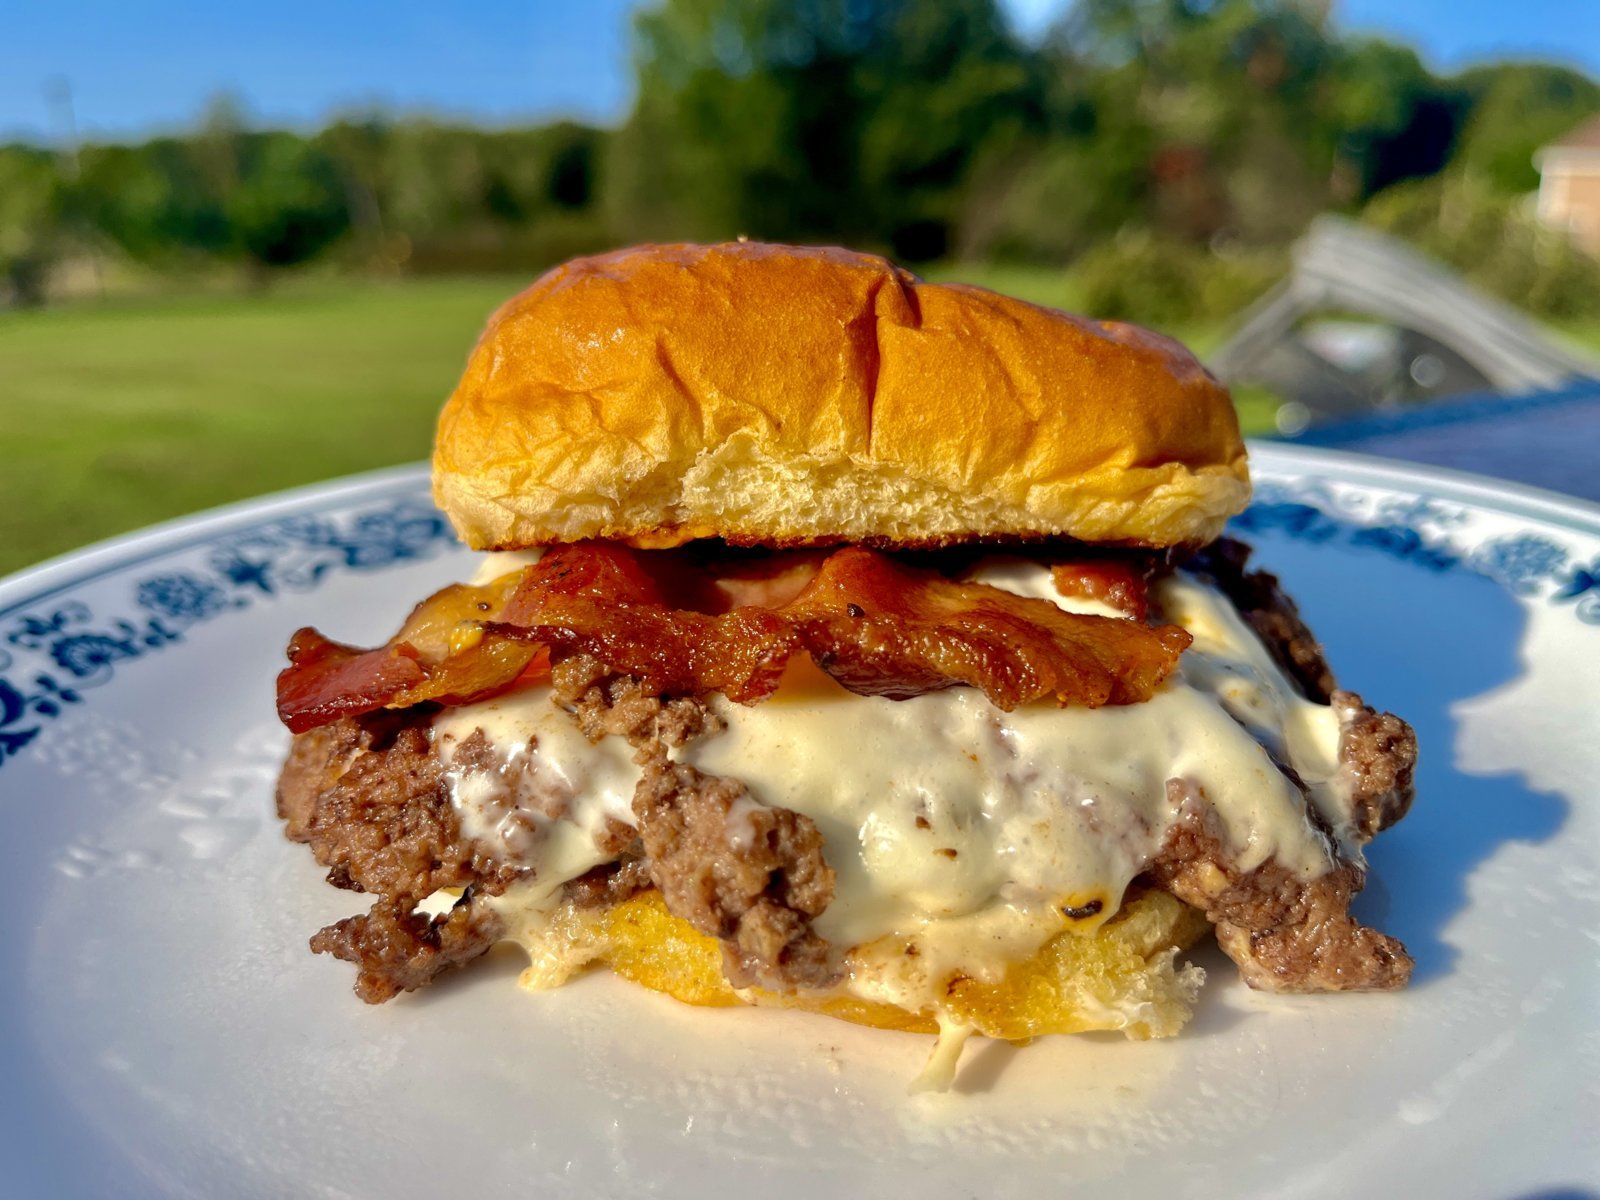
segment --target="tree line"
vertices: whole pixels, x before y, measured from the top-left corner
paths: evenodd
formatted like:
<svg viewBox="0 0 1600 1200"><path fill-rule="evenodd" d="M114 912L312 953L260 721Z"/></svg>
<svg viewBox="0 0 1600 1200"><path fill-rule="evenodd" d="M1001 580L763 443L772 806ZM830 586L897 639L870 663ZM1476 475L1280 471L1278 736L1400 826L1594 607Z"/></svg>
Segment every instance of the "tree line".
<svg viewBox="0 0 1600 1200"><path fill-rule="evenodd" d="M1576 313L1600 302L1593 264L1536 231L1520 199L1537 185L1533 152L1600 108L1600 86L1580 72L1539 63L1493 65L1440 77L1405 45L1341 33L1318 0L1079 0L1040 42L1020 41L991 0L666 0L635 17L632 48L637 101L616 130L563 122L536 128L491 130L374 113L345 116L312 133L254 128L235 104L215 102L190 133L129 144L0 147L0 273L15 300L45 296L52 271L87 254L111 254L164 272L232 267L256 282L305 263L395 271L529 270L586 250L646 239L752 237L841 243L888 252L911 264L951 258L1072 264L1102 309L1187 315L1236 307L1281 268L1284 247L1323 209L1363 213L1469 268L1492 288L1545 312Z"/></svg>

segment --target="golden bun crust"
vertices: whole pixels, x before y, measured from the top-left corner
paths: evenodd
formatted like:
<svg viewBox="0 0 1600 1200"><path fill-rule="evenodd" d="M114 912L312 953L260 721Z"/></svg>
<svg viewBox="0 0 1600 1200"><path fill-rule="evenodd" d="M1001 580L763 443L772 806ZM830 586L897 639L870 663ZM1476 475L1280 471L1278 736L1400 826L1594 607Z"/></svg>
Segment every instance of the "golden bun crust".
<svg viewBox="0 0 1600 1200"><path fill-rule="evenodd" d="M936 988L947 1016L988 1037L1018 1040L1049 1034L1115 1029L1136 1040L1176 1035L1190 1017L1204 973L1175 965L1174 951L1190 948L1211 930L1205 915L1163 892L1147 891L1129 900L1117 914L1092 932L1063 931L995 983L961 976ZM940 1025L931 1010L908 1011L885 1002L860 1000L841 993L784 995L756 990L735 991L724 976L720 944L670 913L659 894L652 888L601 912L566 907L529 950L533 963L523 981L536 990L561 985L577 970L604 963L617 975L691 1005L716 1007L750 1004L803 1009L863 1025L918 1033L937 1033Z"/></svg>
<svg viewBox="0 0 1600 1200"><path fill-rule="evenodd" d="M1210 542L1250 497L1245 452L1228 393L1179 343L1130 325L1091 321L970 286L926 284L882 258L835 249L735 243L641 247L569 262L544 276L494 314L439 422L434 459L434 496L474 548L512 549L600 536L658 548L712 535L743 543L787 545L848 541L925 546L980 539L1064 536L1086 541L1161 546Z"/></svg>

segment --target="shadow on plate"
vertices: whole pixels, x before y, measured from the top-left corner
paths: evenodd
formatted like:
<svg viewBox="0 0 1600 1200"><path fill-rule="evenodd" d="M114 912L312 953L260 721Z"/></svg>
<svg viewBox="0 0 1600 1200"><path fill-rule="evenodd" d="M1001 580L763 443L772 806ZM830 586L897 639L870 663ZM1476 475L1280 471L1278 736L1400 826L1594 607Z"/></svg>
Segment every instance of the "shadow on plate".
<svg viewBox="0 0 1600 1200"><path fill-rule="evenodd" d="M459 969L446 972L425 987L397 999L409 1006L425 1006L450 1003L452 997L466 990L480 988L501 989L520 996L516 981L529 964L528 953L515 943L504 941L493 946L480 958Z"/></svg>

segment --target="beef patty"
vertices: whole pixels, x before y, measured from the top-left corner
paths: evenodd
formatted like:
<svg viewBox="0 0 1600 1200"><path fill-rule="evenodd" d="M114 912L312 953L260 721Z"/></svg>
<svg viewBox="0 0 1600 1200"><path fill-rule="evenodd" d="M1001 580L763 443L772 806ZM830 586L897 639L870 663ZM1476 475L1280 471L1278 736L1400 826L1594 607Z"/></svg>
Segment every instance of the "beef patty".
<svg viewBox="0 0 1600 1200"><path fill-rule="evenodd" d="M611 904L648 885L657 888L672 913L723 944L725 970L733 984L787 990L828 986L838 976L838 956L811 926L833 897L834 879L818 830L806 815L751 802L744 784L672 761L670 750L718 731L718 720L699 699L648 695L633 679L609 675L595 660L579 654L555 667L553 698L592 740L619 735L632 745L641 773L633 801L633 827L616 822L607 834L614 860L566 884L567 896L579 904ZM489 901L528 874L462 834L442 762L428 741L429 710L342 719L296 737L278 785L278 810L290 839L307 843L335 886L374 895L371 910L318 931L310 946L357 965L356 993L373 1004L418 987L482 953L506 932ZM1347 907L1365 879L1363 866L1340 856L1331 871L1307 882L1271 862L1246 872L1232 862L1212 823L1204 795L1177 778L1167 785L1180 817L1141 879L1203 910L1216 926L1219 942L1251 986L1280 992L1396 988L1408 979L1412 961L1400 943L1351 919ZM1340 752L1359 838L1366 839L1403 816L1412 800L1417 741L1404 720L1368 709L1355 694L1339 691L1320 647L1272 575L1248 570L1249 548L1223 538L1185 564L1216 582L1307 698L1334 705L1341 718ZM445 889L460 893L453 907L433 917L419 912L418 904ZM732 837L729 816L736 807L751 829Z"/></svg>

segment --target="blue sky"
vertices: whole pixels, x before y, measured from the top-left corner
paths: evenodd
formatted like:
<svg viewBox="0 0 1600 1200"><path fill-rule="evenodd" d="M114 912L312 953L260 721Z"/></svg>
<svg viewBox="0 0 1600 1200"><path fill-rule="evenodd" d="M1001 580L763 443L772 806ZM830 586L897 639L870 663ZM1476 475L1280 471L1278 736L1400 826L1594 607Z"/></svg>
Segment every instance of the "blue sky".
<svg viewBox="0 0 1600 1200"><path fill-rule="evenodd" d="M267 5L223 0L0 0L0 138L47 139L60 131L60 114L44 98L51 79L68 79L78 124L90 136L126 138L189 124L208 97L226 89L241 97L256 121L312 126L334 111L375 104L496 123L570 115L603 122L620 120L629 106L628 22L637 0L477 0L469 6L442 0L281 0ZM1496 56L1548 57L1600 73L1600 0L1519 0L1514 4L1453 0L1337 0L1336 13L1344 28L1397 36L1418 46L1433 67L1445 71ZM1020 30L1041 30L1071 0L1001 0Z"/></svg>

